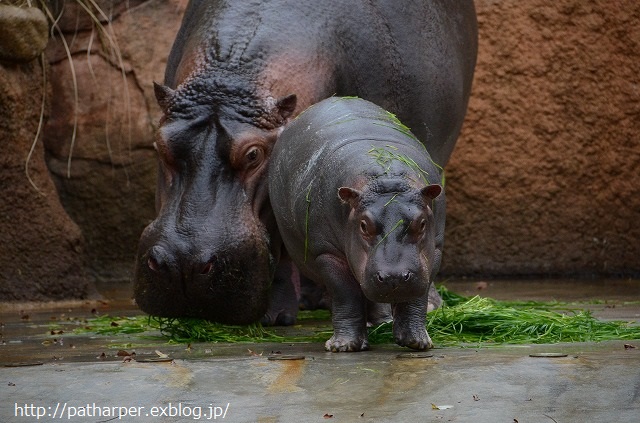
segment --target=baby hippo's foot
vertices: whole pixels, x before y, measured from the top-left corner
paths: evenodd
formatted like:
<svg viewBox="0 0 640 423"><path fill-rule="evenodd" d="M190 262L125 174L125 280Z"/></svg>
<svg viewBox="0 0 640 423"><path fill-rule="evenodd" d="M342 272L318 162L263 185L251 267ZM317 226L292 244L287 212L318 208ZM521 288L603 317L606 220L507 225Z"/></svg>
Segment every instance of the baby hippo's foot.
<svg viewBox="0 0 640 423"><path fill-rule="evenodd" d="M401 346L405 346L415 350L424 350L433 348L433 344L425 328L424 327L406 328L398 327L401 325L394 325L394 337L397 344Z"/></svg>
<svg viewBox="0 0 640 423"><path fill-rule="evenodd" d="M351 352L364 351L369 349L368 339L360 337L355 339L349 337L343 336L337 336L334 334L325 344L325 350L333 352Z"/></svg>

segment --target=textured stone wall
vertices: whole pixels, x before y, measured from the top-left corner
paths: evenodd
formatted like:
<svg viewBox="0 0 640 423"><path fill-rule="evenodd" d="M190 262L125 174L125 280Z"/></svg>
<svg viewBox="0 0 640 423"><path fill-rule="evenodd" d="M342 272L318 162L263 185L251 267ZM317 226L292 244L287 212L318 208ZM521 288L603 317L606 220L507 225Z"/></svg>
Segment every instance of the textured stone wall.
<svg viewBox="0 0 640 423"><path fill-rule="evenodd" d="M83 265L83 241L81 232L62 207L45 162L41 131L38 137L40 119L46 120L49 110L49 86L45 81L49 71L39 58L48 40L48 26L45 16L37 9L23 9L7 5L0 5L0 143L2 150L0 154L0 300L22 301L73 298L87 298L94 290L86 276Z"/></svg>
<svg viewBox="0 0 640 423"><path fill-rule="evenodd" d="M448 219L443 270L445 274L524 275L570 274L593 275L640 275L640 91L640 2L629 0L610 1L606 0L476 0L479 23L479 58L467 119L447 173Z"/></svg>
<svg viewBox="0 0 640 423"><path fill-rule="evenodd" d="M59 27L68 46L68 53L58 31L46 49L52 70L52 111L45 132L48 163L65 209L82 230L85 241L85 260L88 271L97 280L130 280L139 237L143 229L155 216L154 203L156 176L156 163L153 149L154 133L160 113L153 95L153 81L162 81L167 57L180 24L186 1L176 0L103 0L98 2L105 15L97 12L95 16L103 21L100 25L88 17L86 11L73 2L66 1Z"/></svg>

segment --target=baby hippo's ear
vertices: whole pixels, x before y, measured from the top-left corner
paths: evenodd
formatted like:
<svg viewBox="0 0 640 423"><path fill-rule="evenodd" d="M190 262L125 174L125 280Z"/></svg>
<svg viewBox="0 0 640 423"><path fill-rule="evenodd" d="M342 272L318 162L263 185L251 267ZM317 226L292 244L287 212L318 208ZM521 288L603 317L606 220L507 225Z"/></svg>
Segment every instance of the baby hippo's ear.
<svg viewBox="0 0 640 423"><path fill-rule="evenodd" d="M355 189L347 187L340 187L338 190L338 196L342 202L348 204L353 210L357 207L360 201L361 196L361 192Z"/></svg>
<svg viewBox="0 0 640 423"><path fill-rule="evenodd" d="M440 195L442 191L442 187L441 186L437 184L432 184L434 185L429 185L421 189L421 194L423 197L425 201L430 201L436 198Z"/></svg>

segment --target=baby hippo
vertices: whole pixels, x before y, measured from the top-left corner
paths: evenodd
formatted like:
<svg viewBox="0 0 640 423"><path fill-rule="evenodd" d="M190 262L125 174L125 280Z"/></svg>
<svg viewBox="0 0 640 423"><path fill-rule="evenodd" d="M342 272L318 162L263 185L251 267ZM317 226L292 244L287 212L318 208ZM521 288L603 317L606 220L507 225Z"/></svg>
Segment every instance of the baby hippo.
<svg viewBox="0 0 640 423"><path fill-rule="evenodd" d="M424 146L391 113L363 99L331 97L307 109L283 131L273 150L269 170L269 195L284 245L303 275L326 286L332 298L332 320L335 334L324 344L328 351L359 351L368 349L367 330L367 315L381 309L381 303L391 303L394 339L400 345L421 351L433 346L425 327L429 288L440 265L444 232L445 202L440 169L431 159Z"/></svg>

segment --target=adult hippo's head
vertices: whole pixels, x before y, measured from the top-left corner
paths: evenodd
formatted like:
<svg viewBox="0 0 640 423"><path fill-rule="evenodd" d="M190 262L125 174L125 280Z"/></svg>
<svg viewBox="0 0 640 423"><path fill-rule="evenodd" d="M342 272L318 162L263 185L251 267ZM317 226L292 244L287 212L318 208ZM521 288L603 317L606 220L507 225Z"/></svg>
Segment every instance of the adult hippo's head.
<svg viewBox="0 0 640 423"><path fill-rule="evenodd" d="M280 241L268 198L266 174L270 152L282 127L295 109L296 97L292 95L277 99L257 96L255 92L243 92L239 87L215 87L215 82L193 80L174 89L155 84L156 97L163 112L156 142L159 165L156 198L157 218L144 230L139 243L135 273L135 300L142 310L153 315L172 317L194 316L229 324L244 324L258 321L267 310L269 289L279 257Z"/></svg>

